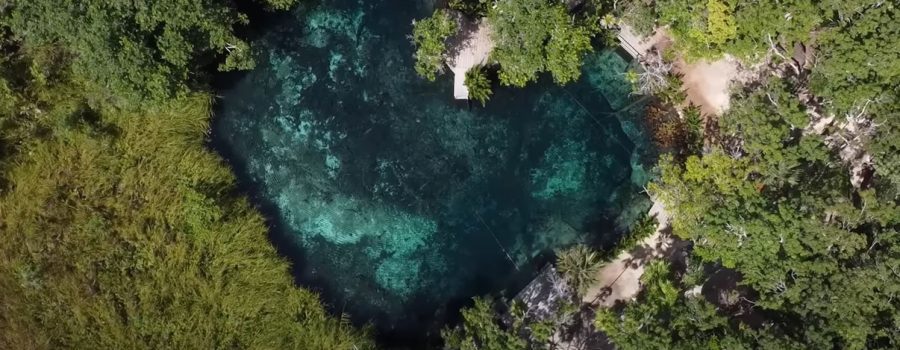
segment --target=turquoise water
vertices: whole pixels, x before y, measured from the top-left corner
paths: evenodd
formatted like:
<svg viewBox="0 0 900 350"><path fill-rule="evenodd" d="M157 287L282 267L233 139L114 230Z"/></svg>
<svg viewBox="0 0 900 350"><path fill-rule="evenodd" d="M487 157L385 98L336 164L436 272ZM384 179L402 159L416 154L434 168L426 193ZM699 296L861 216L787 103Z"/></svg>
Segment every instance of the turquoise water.
<svg viewBox="0 0 900 350"><path fill-rule="evenodd" d="M326 1L296 9L292 15L275 23L256 42L258 66L223 92L212 134L213 144L233 165L243 185L271 220L273 243L293 261L297 282L320 292L333 311L350 313L357 323L373 322L382 337L402 343L431 334L455 318L459 307L474 295L516 291L545 263L553 250L581 241L609 242L647 206L639 192L647 177L639 163L650 154L639 128L629 121L640 108L624 108L633 103L622 75L628 65L617 53L601 51L588 58L581 81L561 88L546 80L524 89L499 88L485 109L452 101L451 77L446 75L432 84L417 77L412 69L411 21L432 11L426 3L393 1Z"/></svg>

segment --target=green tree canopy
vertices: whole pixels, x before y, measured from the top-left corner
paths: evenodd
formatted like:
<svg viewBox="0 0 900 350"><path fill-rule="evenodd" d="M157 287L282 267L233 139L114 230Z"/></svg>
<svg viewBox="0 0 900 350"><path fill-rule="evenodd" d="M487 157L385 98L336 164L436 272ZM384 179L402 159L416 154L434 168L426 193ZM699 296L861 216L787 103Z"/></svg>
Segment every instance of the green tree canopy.
<svg viewBox="0 0 900 350"><path fill-rule="evenodd" d="M702 296L685 296L671 278L668 263L657 261L648 265L640 281L644 288L637 301L618 311L608 309L600 310L596 315L595 326L606 334L614 341L617 348L625 350L719 349L749 349L744 333L729 327L727 317L718 313L715 306L706 301Z"/></svg>
<svg viewBox="0 0 900 350"><path fill-rule="evenodd" d="M442 334L446 348L457 350L526 350L528 344L526 340L520 337L520 333L525 325L524 315L512 309L513 323L511 328L504 325L495 309L497 307L493 299L475 297L473 307L462 309L463 324L456 328L443 329Z"/></svg>
<svg viewBox="0 0 900 350"><path fill-rule="evenodd" d="M206 80L192 74L200 65L222 61L221 69L246 68L246 57L227 55L227 44L241 45L229 30L243 18L232 9L214 1L15 1L3 5L0 25L5 33L0 39L0 183L0 309L0 349L239 348L368 349L375 347L363 332L326 313L315 294L295 286L288 265L267 240L264 220L243 197L234 195L234 179L227 166L204 146L211 109L211 96L190 89ZM271 1L273 7L286 7L292 1Z"/></svg>
<svg viewBox="0 0 900 350"><path fill-rule="evenodd" d="M17 104L15 109L3 111L7 130L31 137L20 139L17 155L3 161L7 186L0 197L0 272L0 349L46 348L99 349L138 348L246 348L361 349L372 348L368 340L343 321L326 314L315 294L295 287L286 264L267 241L264 220L244 199L229 196L235 182L227 167L203 146L210 111L208 97L193 96L134 115L92 108L75 100L45 106L27 125L11 126L9 113L21 113L34 105L29 103ZM65 93L71 87L59 86L45 94Z"/></svg>
<svg viewBox="0 0 900 350"><path fill-rule="evenodd" d="M593 32L588 26L569 14L565 6L561 3L544 0L499 0L488 12L488 17L493 29L493 38L496 45L492 53L492 59L501 66L499 76L502 84L521 87L536 79L540 72L550 72L557 83L563 84L576 80L580 75L581 64L585 54L592 50L590 39Z"/></svg>
<svg viewBox="0 0 900 350"><path fill-rule="evenodd" d="M687 57L692 59L717 57L726 52L739 57L758 59L770 45L770 39L774 42L792 43L809 39L810 32L827 18L828 10L814 0L764 0L751 2L728 0L658 0L646 6L655 6L655 12L640 8L640 13L656 14L661 25L668 25L676 40L676 44Z"/></svg>
<svg viewBox="0 0 900 350"><path fill-rule="evenodd" d="M598 281L598 273L603 266L603 262L600 259L600 254L583 244L579 244L556 252L557 257L556 264L558 270L562 274L569 284L579 295L583 295L586 290Z"/></svg>
<svg viewBox="0 0 900 350"><path fill-rule="evenodd" d="M662 162L662 183L656 189L674 214L674 233L695 243L693 253L703 261L721 264L740 273L744 284L758 293L757 308L779 315L781 335L815 348L831 347L834 343L843 348L861 348L875 344L897 344L899 333L889 331L900 313L900 306L893 297L900 287L891 271L900 268L900 256L897 251L900 211L892 199L881 196L874 190L855 191L851 186L847 170L816 134L802 134L799 126L805 126L802 111L786 83L775 81L739 100L723 118L723 131L740 139L739 149L718 149L701 157L690 156L682 167L668 159Z"/></svg>
<svg viewBox="0 0 900 350"><path fill-rule="evenodd" d="M890 182L891 191L900 197L900 146L897 141L900 134L900 65L900 11L896 3L886 2L879 5L875 4L861 5L848 14L840 16L837 25L825 29L817 40L817 63L814 68L810 85L813 92L827 101L829 112L835 114L841 120L848 116L861 116L874 119L876 134L866 141L867 149L874 158L876 176Z"/></svg>
<svg viewBox="0 0 900 350"><path fill-rule="evenodd" d="M458 27L456 22L446 10L438 10L433 13L431 17L413 22L413 41L416 47L415 59L416 59L415 69L418 74L430 81L434 81L437 73L443 71L444 61L444 56L446 49L446 39L457 31Z"/></svg>
<svg viewBox="0 0 900 350"><path fill-rule="evenodd" d="M860 108L868 101L876 102L868 107L870 112L878 112L897 102L900 95L900 27L900 9L890 2L878 6L871 6L845 20L835 27L828 28L817 38L817 56L818 62L814 68L811 86L814 92L832 102L834 110L840 114L847 113L856 108Z"/></svg>
<svg viewBox="0 0 900 350"><path fill-rule="evenodd" d="M224 71L250 68L254 64L248 44L234 35L234 27L247 24L247 17L235 10L230 1L204 0L147 0L125 1L95 0L78 1L34 0L13 0L3 5L1 23L28 52L50 46L63 50L72 60L73 78L86 85L98 99L113 100L123 106L122 100L134 101L157 100L186 94L189 90L204 81L198 74L211 64L218 64L218 69ZM272 9L283 9L293 4L295 0L259 0Z"/></svg>
<svg viewBox="0 0 900 350"><path fill-rule="evenodd" d="M647 287L640 299L621 310L599 313L598 323L621 349L665 348L726 348L893 349L900 346L900 305L896 297L900 291L900 209L898 205L900 157L897 93L898 31L896 2L859 0L717 1L695 0L652 0L661 24L668 24L682 52L695 59L728 53L747 58L759 58L773 45L791 48L795 42L815 45L815 57L805 57L812 70L811 80L804 73L754 82L732 97L730 110L718 118L719 134L704 153L679 162L666 156L659 163L663 178L649 190L663 200L673 217L673 233L692 242L691 258L699 266L719 266L739 276L743 299L764 320L753 325L720 307L715 311L701 298L688 299L682 280L701 281L706 278L670 276L661 283L648 268ZM847 116L873 120L875 133L858 136L875 160L876 176L858 187L852 186L847 165L825 138L838 128L827 129L824 136L808 131L810 110L837 117L835 126L841 126Z"/></svg>

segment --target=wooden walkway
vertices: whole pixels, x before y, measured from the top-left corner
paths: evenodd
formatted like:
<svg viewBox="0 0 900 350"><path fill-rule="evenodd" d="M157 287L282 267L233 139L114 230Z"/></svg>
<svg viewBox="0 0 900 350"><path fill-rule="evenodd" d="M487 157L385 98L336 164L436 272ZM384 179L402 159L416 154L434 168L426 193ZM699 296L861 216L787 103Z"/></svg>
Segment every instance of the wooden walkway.
<svg viewBox="0 0 900 350"><path fill-rule="evenodd" d="M637 38L633 36L625 35L625 30L624 28L618 33L618 38L620 42L620 46L634 59L638 59L641 55L641 54L632 42L637 42ZM632 35L633 33L628 32Z"/></svg>
<svg viewBox="0 0 900 350"><path fill-rule="evenodd" d="M447 61L448 66L454 75L454 98L459 99L468 99L468 90L465 84L465 76L467 71L476 66L487 64L490 53L495 46L491 37L492 33L492 28L486 20L481 20L476 23L468 22L461 24L460 37L453 41L459 43L450 48L451 54Z"/></svg>
<svg viewBox="0 0 900 350"><path fill-rule="evenodd" d="M620 44L635 60L648 53L652 47L660 45L667 46L666 42L670 40L666 35L664 29L658 29L653 32L651 36L647 37L637 34L633 28L626 24L621 24L618 36Z"/></svg>

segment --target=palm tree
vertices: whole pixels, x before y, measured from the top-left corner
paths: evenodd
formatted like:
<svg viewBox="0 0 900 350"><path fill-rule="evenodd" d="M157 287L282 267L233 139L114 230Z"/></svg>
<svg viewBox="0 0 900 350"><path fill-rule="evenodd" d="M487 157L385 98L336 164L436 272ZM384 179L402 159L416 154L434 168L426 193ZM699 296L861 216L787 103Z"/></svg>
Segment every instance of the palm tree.
<svg viewBox="0 0 900 350"><path fill-rule="evenodd" d="M599 254L583 244L579 244L557 252L557 261L556 265L558 270L564 277L573 289L580 295L584 293L589 287L598 281L598 273L604 264L601 260Z"/></svg>
<svg viewBox="0 0 900 350"><path fill-rule="evenodd" d="M488 78L482 66L475 66L466 72L464 85L465 84L469 91L469 97L480 102L484 106L489 99L492 93L490 80Z"/></svg>

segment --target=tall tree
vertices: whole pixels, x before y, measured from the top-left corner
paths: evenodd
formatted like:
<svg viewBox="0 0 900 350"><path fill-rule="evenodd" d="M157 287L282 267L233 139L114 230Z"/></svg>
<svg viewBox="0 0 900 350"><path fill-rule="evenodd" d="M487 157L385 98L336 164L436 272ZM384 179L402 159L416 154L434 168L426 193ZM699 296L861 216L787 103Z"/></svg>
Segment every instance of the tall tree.
<svg viewBox="0 0 900 350"><path fill-rule="evenodd" d="M416 47L415 60L415 70L421 76L431 81L435 80L437 73L443 71L446 48L446 39L457 31L458 27L456 22L446 10L436 10L431 17L416 21L414 21L412 38Z"/></svg>
<svg viewBox="0 0 900 350"><path fill-rule="evenodd" d="M499 78L502 84L521 87L537 78L538 73L550 72L557 83L563 84L576 80L580 75L580 69L584 55L592 50L590 39L593 31L587 24L573 19L563 4L542 0L499 0L488 12L488 18L493 28L495 47L491 56L500 66Z"/></svg>
<svg viewBox="0 0 900 350"><path fill-rule="evenodd" d="M810 87L815 94L825 99L831 113L836 115L839 121L857 117L875 120L874 134L866 140L867 150L873 157L877 178L884 180L896 196L900 196L900 146L896 141L900 135L900 50L900 8L894 2L874 2L863 4L850 3L857 7L839 13L837 24L824 30L817 40L817 63L814 67Z"/></svg>
<svg viewBox="0 0 900 350"><path fill-rule="evenodd" d="M254 64L248 44L234 34L234 27L247 24L247 17L235 10L231 1L203 0L148 0L126 1L91 0L80 1L30 0L13 0L6 3L1 11L0 22L27 51L53 46L65 50L72 59L73 77L83 83L99 100L114 100L124 107L129 102L149 100L158 101L168 97L181 96L204 82L201 73L207 65L216 64L221 71L250 68ZM295 0L259 0L272 9L284 9L293 4Z"/></svg>
<svg viewBox="0 0 900 350"><path fill-rule="evenodd" d="M694 242L694 254L703 261L717 262L740 273L744 283L758 293L757 307L781 315L781 327L791 338L813 347L859 348L897 345L897 332L891 330L900 312L900 304L893 298L900 286L892 276L891 268L900 271L897 236L900 212L894 202L872 190L853 193L847 172L818 136L800 132L798 102L776 82L736 103L735 109L724 116L723 130L740 138L740 148L727 151L719 149L700 157L689 157L683 167L666 160L662 162L663 182L656 188L673 212L675 233Z"/></svg>

